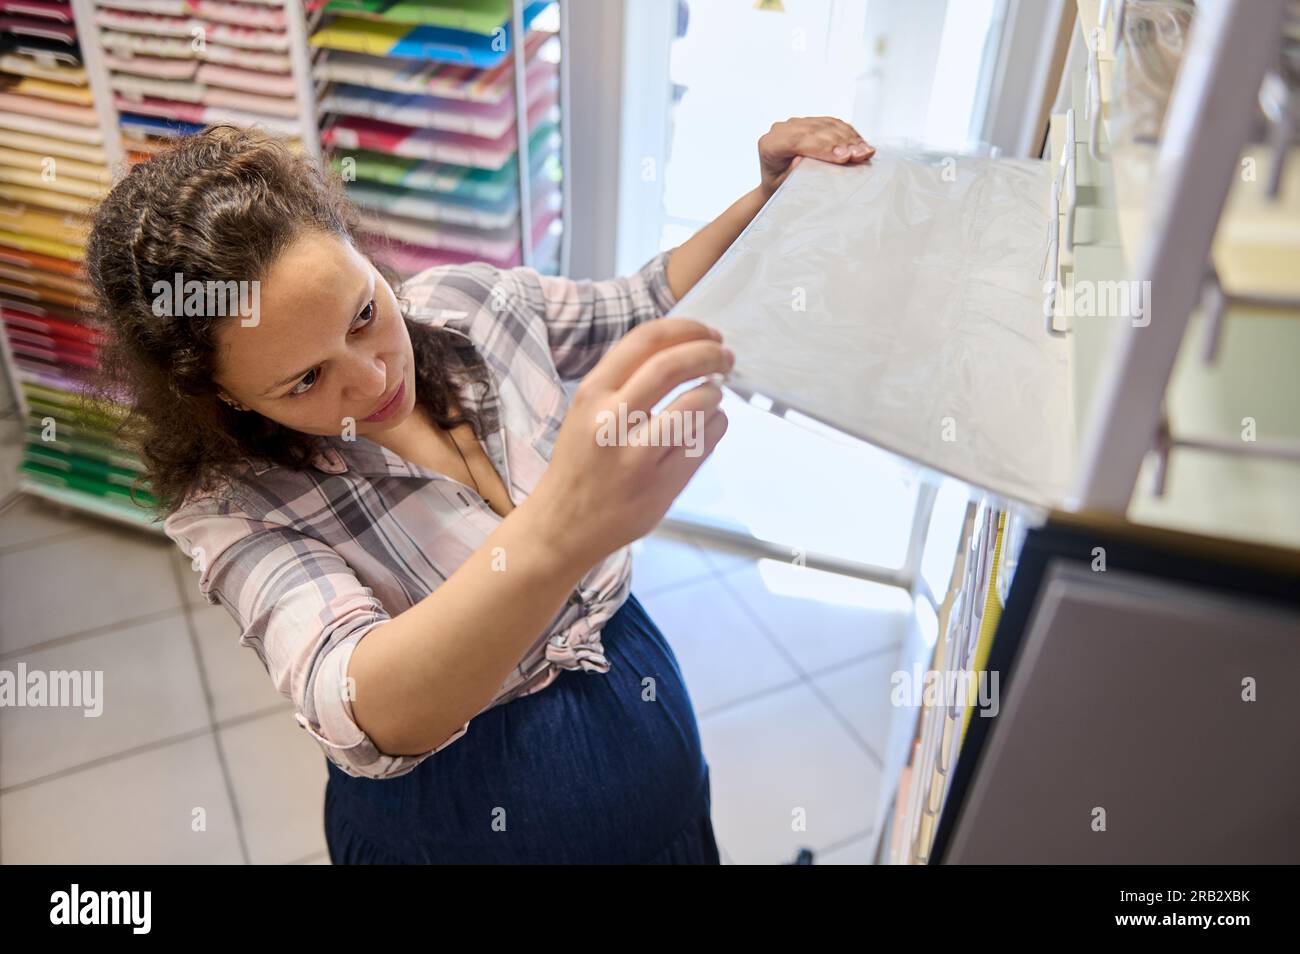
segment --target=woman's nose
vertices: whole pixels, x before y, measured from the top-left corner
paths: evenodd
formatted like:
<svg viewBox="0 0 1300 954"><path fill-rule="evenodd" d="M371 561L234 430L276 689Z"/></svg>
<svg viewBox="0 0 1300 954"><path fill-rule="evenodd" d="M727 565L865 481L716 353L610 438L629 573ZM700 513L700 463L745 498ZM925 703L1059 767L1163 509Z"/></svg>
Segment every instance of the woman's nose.
<svg viewBox="0 0 1300 954"><path fill-rule="evenodd" d="M349 376L346 392L350 397L363 401L376 401L388 391L387 369L386 362L378 357L373 358L359 360L353 368Z"/></svg>

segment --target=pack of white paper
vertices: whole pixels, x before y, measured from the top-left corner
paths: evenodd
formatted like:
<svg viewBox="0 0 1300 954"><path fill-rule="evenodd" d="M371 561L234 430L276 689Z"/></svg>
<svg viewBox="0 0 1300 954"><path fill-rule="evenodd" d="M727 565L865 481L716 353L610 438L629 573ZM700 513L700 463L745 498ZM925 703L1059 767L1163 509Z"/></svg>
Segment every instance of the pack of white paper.
<svg viewBox="0 0 1300 954"><path fill-rule="evenodd" d="M1044 263L1048 250L1051 172L1045 161L956 157L880 148L869 163L844 167L805 158L742 235L670 314L695 318L718 327L737 357L730 381L741 394L756 392L858 438L1006 497L1040 505L1059 505L1068 490L1074 446L1068 342L1046 332Z"/></svg>

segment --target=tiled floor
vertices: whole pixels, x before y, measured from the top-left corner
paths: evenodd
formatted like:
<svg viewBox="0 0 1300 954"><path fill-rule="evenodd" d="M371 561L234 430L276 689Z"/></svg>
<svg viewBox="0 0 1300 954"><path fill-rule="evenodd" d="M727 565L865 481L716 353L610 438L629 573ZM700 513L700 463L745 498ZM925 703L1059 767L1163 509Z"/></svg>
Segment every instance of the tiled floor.
<svg viewBox="0 0 1300 954"><path fill-rule="evenodd" d="M224 609L201 601L187 560L166 539L69 513L25 496L0 513L0 670L103 669L114 699L99 718L85 719L79 709L0 709L0 862L329 863L321 825L325 766L319 750L292 719L289 704L276 694L254 654L237 646L235 627ZM712 778L715 830L727 863L779 863L805 845L817 851L817 863L868 863L888 712L888 684L911 605L902 591L750 558L665 530L636 544L633 587L675 649L695 703Z"/></svg>

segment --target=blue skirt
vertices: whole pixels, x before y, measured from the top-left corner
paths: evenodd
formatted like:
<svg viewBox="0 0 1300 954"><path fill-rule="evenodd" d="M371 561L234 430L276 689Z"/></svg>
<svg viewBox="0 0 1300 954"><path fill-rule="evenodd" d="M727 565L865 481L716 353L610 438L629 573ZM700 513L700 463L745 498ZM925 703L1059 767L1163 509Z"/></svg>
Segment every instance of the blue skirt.
<svg viewBox="0 0 1300 954"><path fill-rule="evenodd" d="M350 776L329 762L325 802L326 837L332 863L411 864L441 863L720 864L710 814L710 781L691 701L670 646L636 597L631 595L603 627L601 639L611 667L608 673L565 670L545 689L487 710L473 718L465 735L400 777L380 780Z"/></svg>

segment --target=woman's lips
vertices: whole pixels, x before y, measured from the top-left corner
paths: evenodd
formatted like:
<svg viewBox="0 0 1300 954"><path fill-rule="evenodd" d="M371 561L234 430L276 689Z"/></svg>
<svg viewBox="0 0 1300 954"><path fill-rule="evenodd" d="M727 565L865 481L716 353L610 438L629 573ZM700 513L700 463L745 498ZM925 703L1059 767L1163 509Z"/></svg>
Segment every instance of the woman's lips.
<svg viewBox="0 0 1300 954"><path fill-rule="evenodd" d="M363 419L365 422L379 422L388 418L400 407L405 394L405 381L403 380L400 384L395 394L378 410L373 414Z"/></svg>

